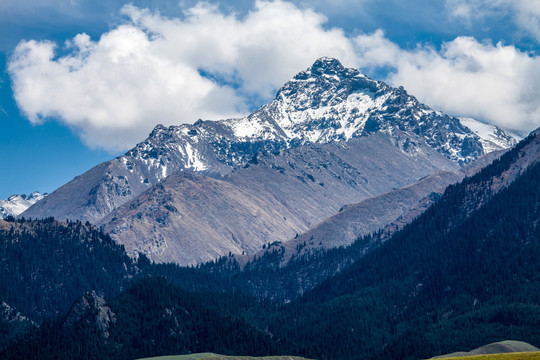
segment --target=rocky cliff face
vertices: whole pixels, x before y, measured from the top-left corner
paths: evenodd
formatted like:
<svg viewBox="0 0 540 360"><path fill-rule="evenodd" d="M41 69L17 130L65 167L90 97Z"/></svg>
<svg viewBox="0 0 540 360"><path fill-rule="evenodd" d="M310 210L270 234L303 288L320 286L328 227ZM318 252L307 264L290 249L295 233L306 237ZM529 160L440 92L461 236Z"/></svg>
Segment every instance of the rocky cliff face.
<svg viewBox="0 0 540 360"><path fill-rule="evenodd" d="M105 227L113 238L124 245L129 254L135 256L142 252L155 262L174 262L186 265L191 265L212 260L230 253L240 254L257 252L263 244L276 238L288 238L305 229L302 222L270 193L265 191L261 193L226 182L190 172L180 172L170 176L135 199L120 207L104 219Z"/></svg>
<svg viewBox="0 0 540 360"><path fill-rule="evenodd" d="M337 212L345 204L362 200L406 185L439 169L456 170L458 166L424 144L422 150L428 157L408 155L396 148L386 134L373 134L360 139L354 139L346 143L316 144L281 151L277 154L260 155L245 167L236 169L220 180L186 171L171 175L138 197L115 210L100 222L116 241L123 244L130 253L143 252L155 262L173 261L183 264L191 264L214 259L226 254L256 253L265 243L288 240ZM409 170L397 177L404 165Z"/></svg>

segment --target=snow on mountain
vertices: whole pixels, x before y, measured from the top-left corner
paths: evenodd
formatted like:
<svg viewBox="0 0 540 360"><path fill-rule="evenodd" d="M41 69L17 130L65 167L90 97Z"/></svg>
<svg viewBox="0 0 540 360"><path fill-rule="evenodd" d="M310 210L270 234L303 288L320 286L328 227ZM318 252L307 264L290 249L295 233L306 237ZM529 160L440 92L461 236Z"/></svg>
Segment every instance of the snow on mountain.
<svg viewBox="0 0 540 360"><path fill-rule="evenodd" d="M9 216L17 216L22 213L38 201L44 198L48 194L42 194L36 191L27 196L24 194L20 195L16 194L11 196L7 199L3 200L0 200L0 218L4 219Z"/></svg>
<svg viewBox="0 0 540 360"><path fill-rule="evenodd" d="M272 151L313 143L327 143L345 141L379 131L391 134L397 130L410 131L420 136L431 146L452 160L461 164L468 163L484 153L479 137L461 123L458 119L433 110L419 102L402 88L393 88L382 82L373 80L353 69L346 69L337 59L321 58L310 68L300 73L282 87L273 101L244 118L215 121L198 121L192 125L187 124L166 128L159 125L154 129L149 138L119 159L128 167L136 160L152 178L150 182L158 181L177 170L183 168L205 173L224 175L236 167L246 165L258 151ZM417 147L405 139L396 139L396 145L407 151L413 151Z"/></svg>
<svg viewBox="0 0 540 360"><path fill-rule="evenodd" d="M488 153L493 151L507 149L517 144L520 139L491 124L487 124L471 118L463 117L459 117L460 123L472 131L479 136L481 142L485 152Z"/></svg>

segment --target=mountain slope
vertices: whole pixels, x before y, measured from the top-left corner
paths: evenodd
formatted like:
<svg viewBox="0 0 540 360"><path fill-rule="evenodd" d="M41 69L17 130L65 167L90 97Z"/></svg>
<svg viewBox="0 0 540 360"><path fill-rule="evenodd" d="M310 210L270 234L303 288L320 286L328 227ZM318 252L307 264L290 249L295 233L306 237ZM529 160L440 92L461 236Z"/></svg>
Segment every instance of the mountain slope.
<svg viewBox="0 0 540 360"><path fill-rule="evenodd" d="M359 238L376 232L391 224L406 214L426 197L430 196L434 198L442 193L447 186L460 181L464 176L458 172L441 171L426 177L411 185L369 198L358 203L346 205L335 215L329 218L292 240L288 241L284 244L289 251L301 244L305 250L320 247L328 248L349 245Z"/></svg>
<svg viewBox="0 0 540 360"><path fill-rule="evenodd" d="M285 241L337 213L342 206L361 201L415 183L422 178L442 170L454 171L484 154L482 139L457 119L433 110L419 102L402 88L396 89L360 74L357 70L344 68L336 59L322 58L281 87L274 100L245 118L216 121L199 121L192 125L156 127L147 139L121 157L99 165L60 188L25 212L24 216L35 218L53 216L58 218L89 220L102 226L132 253L142 252L157 262L173 261L182 264L193 264L231 253L254 253L266 242ZM220 180L207 187L198 186L200 197L208 199L203 213L194 197L186 197L170 188L169 193L175 208L183 211L159 209L161 217L141 216L157 205L151 195L174 183L166 178L180 172L192 172ZM254 200L242 210L229 212L224 201L245 198L247 193ZM219 198L214 195L221 192L229 195ZM166 216L167 223L160 222Z"/></svg>
<svg viewBox="0 0 540 360"><path fill-rule="evenodd" d="M189 293L183 290L169 285L161 279L144 279L114 298L104 299L91 292L83 295L76 301L67 313L54 320L45 322L41 327L7 347L0 355L4 359L38 358L43 359L94 359L98 358L115 359L131 359L170 354L186 354L208 352L236 355L262 355L286 353L287 344L274 339L270 333L254 327L240 316L244 313L261 306L255 300L224 294L200 293Z"/></svg>
<svg viewBox="0 0 540 360"><path fill-rule="evenodd" d="M506 133L500 129L493 125L486 124L471 118L460 117L459 120L462 125L465 126L479 136L483 147L486 153L499 150L507 149L517 144L518 139L509 134Z"/></svg>
<svg viewBox="0 0 540 360"><path fill-rule="evenodd" d="M0 221L0 299L35 321L64 312L81 293L88 290L94 290L100 293L115 294L128 285L138 274L139 270L136 263L126 255L122 247L116 244L110 237L89 224L78 222L62 223L49 218L44 220L22 221Z"/></svg>
<svg viewBox="0 0 540 360"><path fill-rule="evenodd" d="M264 243L288 240L324 219L336 213L342 205L352 201L359 201L406 185L441 168L454 170L458 166L427 146L419 147L427 157L407 154L393 146L390 138L384 134L373 134L341 144L306 145L302 147L282 151L278 154L259 155L249 166L235 170L221 180L214 180L200 175L196 176L184 171L167 178L143 194L114 211L100 222L116 241L124 245L130 253L142 252L155 261L162 262L171 261L184 265L197 263L229 254L254 254ZM194 187L187 188L180 185L179 178L190 179ZM163 187L167 188L168 202L155 194L162 192ZM409 170L399 177L395 176L404 165ZM151 215L147 209L157 209L163 216Z"/></svg>
<svg viewBox="0 0 540 360"><path fill-rule="evenodd" d="M268 192L263 191L259 193L238 187L228 182L214 179L190 172L180 172L170 176L140 196L116 210L105 218L106 229L116 241L124 245L129 254L136 255L143 252L149 259L159 262L174 262L185 265L190 265L213 260L229 253L252 253L260 249L263 244L276 239L290 238L303 229L302 222Z"/></svg>

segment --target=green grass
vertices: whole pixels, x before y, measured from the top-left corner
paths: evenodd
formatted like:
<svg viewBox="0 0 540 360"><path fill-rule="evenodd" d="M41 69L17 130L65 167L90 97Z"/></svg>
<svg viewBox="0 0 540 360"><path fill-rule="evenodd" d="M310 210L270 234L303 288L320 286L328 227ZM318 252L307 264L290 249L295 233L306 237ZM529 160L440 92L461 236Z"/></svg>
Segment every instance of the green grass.
<svg viewBox="0 0 540 360"><path fill-rule="evenodd" d="M469 356L453 357L445 358L445 360L540 360L540 352L523 352L519 353L508 353L500 354L478 355Z"/></svg>
<svg viewBox="0 0 540 360"><path fill-rule="evenodd" d="M291 356L277 356L261 357L239 356L226 356L217 354L209 353L200 353L196 354L183 355L171 356L165 356L140 359L138 360L310 360L308 359L299 357Z"/></svg>

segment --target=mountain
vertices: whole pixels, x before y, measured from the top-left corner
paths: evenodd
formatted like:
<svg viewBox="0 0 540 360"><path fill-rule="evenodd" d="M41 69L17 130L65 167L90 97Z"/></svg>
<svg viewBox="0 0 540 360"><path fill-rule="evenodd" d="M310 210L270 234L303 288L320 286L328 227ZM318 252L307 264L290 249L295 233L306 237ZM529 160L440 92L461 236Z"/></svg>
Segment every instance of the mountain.
<svg viewBox="0 0 540 360"><path fill-rule="evenodd" d="M295 232L299 232L304 228L297 225L302 223L289 209L278 201L269 193L264 191L257 193L249 189L238 187L228 182L207 177L191 172L179 172L171 175L135 199L120 207L105 218L106 230L114 238L124 245L129 254L136 256L142 252L152 260L162 262L174 262L185 265L191 265L216 259L230 252L239 254L243 252L252 253L258 251L262 245L276 238L290 238Z"/></svg>
<svg viewBox="0 0 540 360"><path fill-rule="evenodd" d="M44 198L47 194L42 194L36 191L28 195L24 194L20 195L16 194L11 196L7 199L3 200L0 200L0 218L4 219L9 216L15 217L22 213L35 203Z"/></svg>
<svg viewBox="0 0 540 360"><path fill-rule="evenodd" d="M473 349L481 345L510 338L538 344L540 339L535 329L540 316L538 284L540 280L537 257L540 253L538 221L540 217L538 205L540 177L540 136L534 133L485 169L456 185L449 186L442 197L427 211L376 249L326 281L295 303L269 326L269 331L276 331L292 341L299 339L318 339L305 346L317 348L310 355L317 358L350 359L352 354L364 359L417 359L450 352L454 349ZM342 340L347 333L347 341Z"/></svg>
<svg viewBox="0 0 540 360"><path fill-rule="evenodd" d="M177 288L160 279L145 279L117 295L104 297L88 291L58 318L46 321L0 351L0 358L72 358L77 353L92 358L128 358L209 351L257 355L284 353L319 359L418 359L462 349L468 351L482 345L507 339L518 339L533 344L540 344L537 328L540 317L540 265L537 260L540 255L540 207L540 132L534 132L491 164L447 189L423 214L383 241L384 233L380 232L360 238L347 247L321 248L293 256L284 264L280 250L268 252L241 267L233 256L187 269L170 264L151 264L141 255L131 276L163 274L184 288ZM90 259L102 262L101 247L118 248L98 231L90 231L93 235L80 246L81 252L99 252ZM13 268L30 268L48 254L35 257L1 256L11 260ZM46 234L59 225L50 219L45 221L17 221L28 229L47 228ZM69 222L72 235L90 225ZM84 279L94 270L74 272L75 278ZM63 264L68 256L58 256L52 263ZM27 302L36 301L40 295L22 296ZM368 243L376 244L368 253L361 252ZM7 236L13 222L4 222ZM55 254L63 245L54 245L50 253ZM22 302L5 301L19 309ZM98 265L98 270L115 261L107 261ZM279 303L263 301L259 298L278 299ZM16 295L24 287L11 286ZM22 241L12 241L11 247L17 248ZM260 298L241 295L250 292ZM283 294L302 294L286 298ZM48 287L35 284L42 291ZM16 278L33 278L25 274Z"/></svg>
<svg viewBox="0 0 540 360"><path fill-rule="evenodd" d="M382 82L370 79L354 69L347 69L336 59L322 58L281 87L273 101L244 118L215 121L203 121L166 128L158 125L146 140L122 156L99 165L63 186L22 214L33 218L50 217L87 220L101 225L132 253L143 250L154 262L174 261L184 264L203 261L213 256L245 252L251 253L267 239L284 241L337 213L341 207L415 183L421 178L442 170L454 171L484 154L483 139L461 123L459 119L431 109L406 92L403 88L393 88ZM209 199L204 205L214 219L223 219L217 228L235 230L206 237L208 224L190 222L186 219L201 219L201 205L183 204L184 214L170 213L167 225L147 215L152 204L145 204L157 190L153 186L171 185L164 179L180 171L197 173L202 176L224 181L203 180L214 185L206 195L202 186L201 197ZM249 214L241 211L247 222L230 221L234 218L222 205L222 200L213 201L218 184L228 187L222 191L254 194L259 205L268 200L278 206L268 208L268 219L283 211L285 219L277 232L263 227L260 238L252 238L248 223L261 215L256 206ZM175 254L180 245L191 244L205 236L205 244L183 249L189 257L178 258ZM152 229L143 243L136 243L133 233L148 225ZM501 129L499 145L510 144L510 140ZM172 202L176 204L186 200L178 193ZM198 251L205 246L211 250L207 252ZM225 182L235 185L232 189Z"/></svg>
<svg viewBox="0 0 540 360"><path fill-rule="evenodd" d="M376 232L398 221L418 206L423 205L424 210L428 206L421 201L428 202L429 205L439 197L447 186L461 180L465 176L459 172L441 171L432 175L426 176L416 183L364 200L360 202L343 206L336 215L332 216L293 239L288 241L283 244L286 248L289 255L294 253L299 254L295 250L301 247L303 251L308 251L314 248L329 248L350 245L359 238Z"/></svg>
<svg viewBox="0 0 540 360"><path fill-rule="evenodd" d="M519 138L516 136L505 132L501 129L493 125L487 124L471 118L460 117L459 120L462 125L468 128L480 137L483 149L487 153L494 151L507 149L517 144Z"/></svg>
<svg viewBox="0 0 540 360"><path fill-rule="evenodd" d="M213 179L200 175L195 177L183 172L161 182L142 194L112 212L98 223L118 242L124 245L129 253L142 252L155 262L176 262L184 265L207 261L231 252L236 254L257 252L266 242L285 241L305 231L327 217L334 215L344 204L368 198L406 185L441 168L456 169L457 165L426 146L422 146L423 154L430 154L429 158L404 153L393 145L390 138L383 134L373 134L341 144L315 144L284 150L277 154L259 155L256 160L247 167L236 169L220 180ZM199 184L188 188L189 181L179 182L181 178L194 178ZM163 216L156 216L150 209L158 209ZM405 173L400 172L404 164L409 170ZM163 193L164 188L168 197L155 195ZM167 203L170 209L177 208L177 212L167 210ZM186 188L186 194L179 191L181 187ZM162 221L165 215L168 221Z"/></svg>

